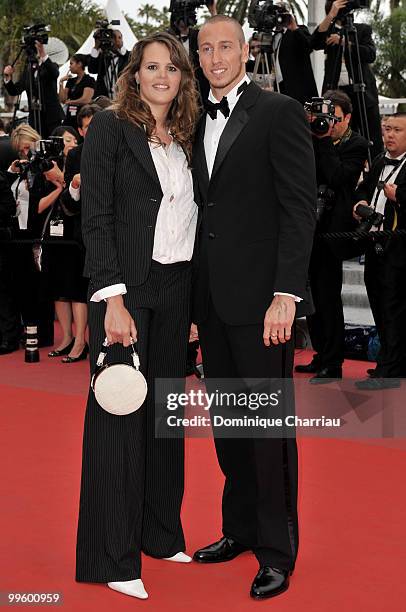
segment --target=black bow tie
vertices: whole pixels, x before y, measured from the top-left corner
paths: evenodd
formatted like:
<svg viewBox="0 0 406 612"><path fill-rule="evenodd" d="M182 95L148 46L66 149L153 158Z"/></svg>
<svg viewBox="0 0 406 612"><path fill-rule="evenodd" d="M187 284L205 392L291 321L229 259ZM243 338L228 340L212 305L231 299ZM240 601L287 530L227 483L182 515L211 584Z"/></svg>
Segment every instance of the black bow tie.
<svg viewBox="0 0 406 612"><path fill-rule="evenodd" d="M183 35L185 36L180 36L181 41L184 42L188 41L189 37L189 35Z"/></svg>
<svg viewBox="0 0 406 612"><path fill-rule="evenodd" d="M213 120L217 118L217 111L220 110L226 119L230 114L230 110L227 98L223 97L219 103L214 103L210 100L207 100L205 104L206 111Z"/></svg>
<svg viewBox="0 0 406 612"><path fill-rule="evenodd" d="M401 159L393 159L386 156L383 158L384 164L385 165L392 166L396 167L400 165L403 160L403 158Z"/></svg>

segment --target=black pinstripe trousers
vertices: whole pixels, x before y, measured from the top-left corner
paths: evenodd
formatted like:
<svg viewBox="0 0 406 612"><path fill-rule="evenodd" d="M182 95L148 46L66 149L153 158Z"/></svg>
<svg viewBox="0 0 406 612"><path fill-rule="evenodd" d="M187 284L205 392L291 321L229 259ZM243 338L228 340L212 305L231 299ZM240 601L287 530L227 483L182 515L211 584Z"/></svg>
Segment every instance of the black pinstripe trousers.
<svg viewBox="0 0 406 612"><path fill-rule="evenodd" d="M123 302L135 320L138 334L137 349L140 357L141 367L148 384L148 394L143 406L136 412L126 416L117 416L107 413L97 404L92 391L89 392L84 429L81 488L76 553L76 580L82 582L101 582L133 580L141 576L141 551L155 557L168 557L186 549L180 515L184 484L184 439L156 439L154 435L154 378L182 378L185 374L187 345L190 321L189 317L191 266L189 262L165 265L152 261L149 277L142 286L128 287ZM105 335L104 329L105 303L89 303L90 350L92 372ZM129 350L117 343L111 348L110 361L129 360Z"/></svg>

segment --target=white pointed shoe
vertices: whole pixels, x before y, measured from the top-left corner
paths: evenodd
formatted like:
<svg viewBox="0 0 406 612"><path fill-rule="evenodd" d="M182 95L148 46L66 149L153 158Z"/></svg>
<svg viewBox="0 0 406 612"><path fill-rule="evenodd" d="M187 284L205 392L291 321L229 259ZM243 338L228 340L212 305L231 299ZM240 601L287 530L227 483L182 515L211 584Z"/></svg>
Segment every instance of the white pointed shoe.
<svg viewBox="0 0 406 612"><path fill-rule="evenodd" d="M111 582L107 583L107 586L112 589L127 595L141 599L148 599L148 594L145 589L143 583L141 579L135 579L135 580L115 582Z"/></svg>
<svg viewBox="0 0 406 612"><path fill-rule="evenodd" d="M164 560L176 562L181 563L189 563L193 560L192 559L191 557L182 552L177 553L171 557L167 558L163 558Z"/></svg>

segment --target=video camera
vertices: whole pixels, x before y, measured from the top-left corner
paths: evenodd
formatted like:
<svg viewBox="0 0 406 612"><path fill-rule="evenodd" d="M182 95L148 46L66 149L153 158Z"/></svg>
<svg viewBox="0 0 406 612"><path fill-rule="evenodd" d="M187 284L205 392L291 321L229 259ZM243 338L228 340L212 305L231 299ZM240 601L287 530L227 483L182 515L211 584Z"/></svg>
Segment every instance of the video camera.
<svg viewBox="0 0 406 612"><path fill-rule="evenodd" d="M356 10L369 9L371 4L370 0L348 0L346 6L339 10L336 19L340 20L348 15L352 12Z"/></svg>
<svg viewBox="0 0 406 612"><path fill-rule="evenodd" d="M36 144L34 153L29 154L29 159L26 161L18 161L15 165L19 168L21 178L30 178L48 171L53 168L53 162L60 160L63 156L64 144L63 137L52 136L45 140L39 140Z"/></svg>
<svg viewBox="0 0 406 612"><path fill-rule="evenodd" d="M335 116L335 105L329 100L313 96L310 102L305 102L304 107L305 111L310 115L310 128L313 134L318 136L322 136L328 133L332 121L336 123L342 121Z"/></svg>
<svg viewBox="0 0 406 612"><path fill-rule="evenodd" d="M274 4L273 0L252 0L249 8L248 17L248 21L251 28L255 29L258 33L267 34L271 34L288 26L292 17L291 15L283 4Z"/></svg>
<svg viewBox="0 0 406 612"><path fill-rule="evenodd" d="M104 52L113 51L115 42L114 39L114 30L110 26L120 25L120 20L113 20L110 22L106 19L102 20L98 20L95 25L97 29L96 30L93 35L93 37L95 40L100 42L100 49Z"/></svg>
<svg viewBox="0 0 406 612"><path fill-rule="evenodd" d="M21 46L26 52L30 56L35 56L37 53L37 49L34 43L38 42L44 44L48 44L50 28L51 27L41 23L38 24L23 26L23 35L21 41Z"/></svg>
<svg viewBox="0 0 406 612"><path fill-rule="evenodd" d="M169 11L171 14L171 27L178 32L177 24L180 22L184 23L185 27L192 27L196 25L197 19L196 12L198 8L205 6L211 6L214 0L171 0Z"/></svg>

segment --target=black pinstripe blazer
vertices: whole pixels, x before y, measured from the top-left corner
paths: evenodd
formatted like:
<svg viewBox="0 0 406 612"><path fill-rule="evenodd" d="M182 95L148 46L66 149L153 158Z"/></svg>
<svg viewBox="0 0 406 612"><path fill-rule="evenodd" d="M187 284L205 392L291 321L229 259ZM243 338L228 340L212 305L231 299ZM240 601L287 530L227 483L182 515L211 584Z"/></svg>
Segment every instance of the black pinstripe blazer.
<svg viewBox="0 0 406 612"><path fill-rule="evenodd" d="M81 164L82 233L86 249L85 275L90 277L91 293L120 282L132 287L141 284L146 280L151 265L156 221L161 201L163 195L145 132L127 121L118 119L110 109L94 115L84 143Z"/></svg>

